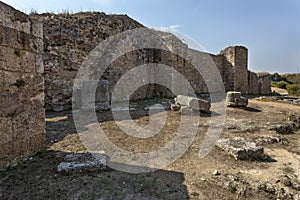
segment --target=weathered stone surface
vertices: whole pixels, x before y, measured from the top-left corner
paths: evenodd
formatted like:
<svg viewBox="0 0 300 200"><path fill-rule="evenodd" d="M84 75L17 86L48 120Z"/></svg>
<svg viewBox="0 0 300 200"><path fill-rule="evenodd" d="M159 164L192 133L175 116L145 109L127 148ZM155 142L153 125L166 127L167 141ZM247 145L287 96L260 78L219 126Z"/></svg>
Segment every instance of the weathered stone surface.
<svg viewBox="0 0 300 200"><path fill-rule="evenodd" d="M232 107L246 107L248 104L248 99L246 98L241 96L241 92L229 91L231 92L227 92L226 103L227 106Z"/></svg>
<svg viewBox="0 0 300 200"><path fill-rule="evenodd" d="M45 14L34 16L43 20L45 51L44 58L46 90L45 94L46 109L52 110L53 105L63 106L65 110L71 107L72 86L78 70L86 56L101 42L105 39L111 36L126 30L143 27L144 26L126 16L120 15L107 15L103 13L93 12L95 13L85 13L66 15ZM213 92L208 90L205 80L211 77L201 77L210 72L211 68L204 68L209 64L209 60L213 61L216 65L221 74L226 91L235 90L245 93L258 93L257 78L252 72L254 78L248 84L248 71L247 66L248 52L245 47L230 47L221 52L218 56L193 50L173 36L164 34L164 37L171 38L172 42L167 46L172 48L176 51L191 52L192 56L188 56L187 60L175 54L157 49L146 49L127 53L117 59L109 66L101 79L105 79L109 83L104 87L98 87L96 95L97 99L109 99L115 85L122 75L134 67L144 64L151 63L157 63L171 66L187 78L188 81L196 93L204 93ZM131 96L133 100L155 97L172 97L172 91L164 87L154 84L150 84L142 87ZM168 82L179 81L178 77L172 75L163 77L159 76L159 68L148 70L149 78L159 80L167 78ZM192 57L196 57L200 58L205 56L209 59L203 59L202 75L191 65L190 61L196 58ZM187 91L184 85L182 91ZM264 81L263 84L271 84ZM105 103L101 100L100 104ZM187 94L186 92L180 94Z"/></svg>
<svg viewBox="0 0 300 200"><path fill-rule="evenodd" d="M57 167L57 172L65 173L76 172L82 172L95 171L102 170L106 169L106 156L104 152L101 152L95 156L89 153L70 154L65 156L64 160L65 161L60 163Z"/></svg>
<svg viewBox="0 0 300 200"><path fill-rule="evenodd" d="M0 14L1 12L0 20L1 24L2 24L6 27L12 28L18 31L19 32L23 32L29 34L31 34L30 29L31 31L31 26L32 26L30 18L25 14L21 12L16 10L10 6L1 2L0 3Z"/></svg>
<svg viewBox="0 0 300 200"><path fill-rule="evenodd" d="M72 86L78 70L86 57L99 43L108 37L124 31L144 26L125 15L108 15L98 12L94 13L86 13L67 15L62 15L44 14L35 16L35 17L44 21L43 27L44 31L45 49L44 59L46 91L45 101L46 103L46 109L52 110L53 105L62 106L66 109L71 108ZM108 88L110 93L113 89L112 80L118 80L120 76L120 72L116 69L112 69L106 80L112 83L103 82L99 87L96 99L100 100L100 104L103 104L103 101L109 102L109 96L106 95Z"/></svg>
<svg viewBox="0 0 300 200"><path fill-rule="evenodd" d="M96 78L97 86L95 94L90 91L73 91L74 80L79 69L86 56L101 42L109 37L128 30L144 27L143 25L125 15L107 15L103 13L95 12L68 14L56 14L27 15L1 2L0 3L0 102L2 106L0 110L1 124L0 135L4 138L0 144L0 149L8 144L12 143L11 151L18 145L22 150L27 140L26 154L21 155L23 151L19 151L16 156L12 153L11 157L1 160L0 167L8 166L12 163L12 159L17 162L27 156L32 155L43 148L43 106L50 110L60 111L72 108L72 94L79 96L94 95L94 100L89 98L81 98L74 107L101 110L110 109L111 94L116 84L122 76L134 67L149 63L162 64L171 66L186 78L196 93L220 92L218 91L208 91L206 80L214 80L214 75L210 75L211 68L208 67L210 62L216 65L221 74L226 91L235 90L245 93L253 93L268 94L270 85L270 80L267 74L256 75L249 72L247 68L248 50L244 47L229 47L218 55L214 55L189 49L187 45L173 35L155 30L155 37L171 38L168 42L160 44L172 49L174 53L157 49L143 49L127 53L115 60L107 68L102 77ZM132 100L154 97L173 97L172 89L156 84L149 84L141 87L131 96ZM161 68L153 67L147 71L149 80L166 80L170 83L181 82L179 77L170 72L167 76L161 76ZM210 108L210 103L204 100L198 99L189 101L181 111L183 113L191 113L194 109L207 112ZM202 59L201 73L190 63L195 59ZM179 94L188 94L185 84L183 85ZM177 52L185 52L186 58L178 56ZM242 98L237 104L244 105L246 100ZM14 124L14 127L10 127L9 123ZM30 142L31 138L34 142Z"/></svg>
<svg viewBox="0 0 300 200"><path fill-rule="evenodd" d="M236 137L232 140L228 139L221 139L217 140L216 145L220 148L225 151L230 155L234 157L237 160L253 160L260 159L264 151L263 147L257 146L256 143L247 141L244 138L240 137Z"/></svg>
<svg viewBox="0 0 300 200"><path fill-rule="evenodd" d="M32 34L33 29L43 25L38 21L33 25L30 17L0 2L0 12L1 10L0 22L0 112L0 171L10 166L15 166L19 162L35 154L44 148L45 129L44 112L44 80L42 76L43 72L43 62L39 59L43 50L43 36L40 34Z"/></svg>
<svg viewBox="0 0 300 200"><path fill-rule="evenodd" d="M258 88L258 84L259 80L257 75L258 74L250 71L248 71L248 94L258 95L259 93Z"/></svg>
<svg viewBox="0 0 300 200"><path fill-rule="evenodd" d="M248 92L248 49L242 46L230 46L220 52L221 55L225 56L227 60L231 63L234 69L234 90L237 91L241 92L243 94L247 94Z"/></svg>
<svg viewBox="0 0 300 200"><path fill-rule="evenodd" d="M170 107L172 111L179 111L181 107L180 105L176 104L171 104L171 107Z"/></svg>
<svg viewBox="0 0 300 200"><path fill-rule="evenodd" d="M271 75L267 73L259 73L257 74L258 78L258 93L261 95L267 95L271 93L271 84L269 84L271 80Z"/></svg>
<svg viewBox="0 0 300 200"><path fill-rule="evenodd" d="M205 112L209 112L210 108L210 102L198 98L181 95L178 95L176 99L176 101L179 105L184 106L186 106L194 110L199 110Z"/></svg>
<svg viewBox="0 0 300 200"><path fill-rule="evenodd" d="M179 111L181 115L193 115L193 109L189 108L191 107L185 106L181 106Z"/></svg>

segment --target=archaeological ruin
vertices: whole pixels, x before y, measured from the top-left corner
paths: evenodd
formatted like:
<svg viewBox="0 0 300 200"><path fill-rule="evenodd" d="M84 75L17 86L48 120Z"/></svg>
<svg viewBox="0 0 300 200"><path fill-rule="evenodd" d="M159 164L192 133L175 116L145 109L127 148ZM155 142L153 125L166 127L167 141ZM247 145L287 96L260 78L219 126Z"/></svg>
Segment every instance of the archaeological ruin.
<svg viewBox="0 0 300 200"><path fill-rule="evenodd" d="M45 125L45 110L60 112L72 108L72 97L74 80L81 65L88 54L102 41L123 31L144 27L143 25L125 15L107 15L99 12L68 14L35 14L27 15L5 4L0 2L0 100L1 104L0 111L0 170L15 165L20 161L32 156L44 148ZM109 109L111 94L116 83L122 75L134 67L148 63L164 64L172 67L185 76L197 94L209 92L203 77L195 70L190 61L173 53L158 49L147 48L127 53L116 60L109 66L99 81L96 98L99 104L99 109ZM173 46L179 45L197 55L205 54L210 56L219 70L226 91L237 91L245 95L267 95L271 93L270 75L266 73L255 73L248 70L248 48L241 46L231 46L221 51L218 55L214 55L189 49L188 45L171 35ZM149 84L139 89L132 98L139 99L154 97L173 97L172 91L157 84ZM170 33L160 33L166 35Z"/></svg>

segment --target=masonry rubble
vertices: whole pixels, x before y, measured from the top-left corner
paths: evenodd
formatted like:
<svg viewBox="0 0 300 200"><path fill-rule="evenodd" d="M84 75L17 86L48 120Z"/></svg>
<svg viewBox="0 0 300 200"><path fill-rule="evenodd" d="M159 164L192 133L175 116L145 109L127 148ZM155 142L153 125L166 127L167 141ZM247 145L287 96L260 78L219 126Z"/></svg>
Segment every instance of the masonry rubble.
<svg viewBox="0 0 300 200"><path fill-rule="evenodd" d="M248 103L248 99L245 97L241 96L241 92L231 91L229 91L228 93L227 91L226 104L229 107L247 107Z"/></svg>
<svg viewBox="0 0 300 200"><path fill-rule="evenodd" d="M222 138L217 140L216 145L223 150L233 157L237 160L255 160L260 159L264 152L264 148L260 146L257 146L256 143L247 141L245 138L241 137L236 137L232 139L228 139Z"/></svg>

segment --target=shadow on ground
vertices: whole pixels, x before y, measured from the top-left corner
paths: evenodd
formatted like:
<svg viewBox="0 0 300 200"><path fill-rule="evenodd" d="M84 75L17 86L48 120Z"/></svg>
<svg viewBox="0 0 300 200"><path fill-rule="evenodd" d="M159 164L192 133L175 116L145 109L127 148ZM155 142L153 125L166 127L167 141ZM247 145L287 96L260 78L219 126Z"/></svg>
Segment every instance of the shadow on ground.
<svg viewBox="0 0 300 200"><path fill-rule="evenodd" d="M24 200L41 199L112 199L176 199L189 199L186 186L184 184L184 175L178 172L161 170L153 172L137 174L131 174L110 169L104 171L79 173L79 172L68 174L60 174L56 172L56 167L63 159L66 154L65 152L45 151L19 165L4 172L0 172L0 199L20 199Z"/></svg>

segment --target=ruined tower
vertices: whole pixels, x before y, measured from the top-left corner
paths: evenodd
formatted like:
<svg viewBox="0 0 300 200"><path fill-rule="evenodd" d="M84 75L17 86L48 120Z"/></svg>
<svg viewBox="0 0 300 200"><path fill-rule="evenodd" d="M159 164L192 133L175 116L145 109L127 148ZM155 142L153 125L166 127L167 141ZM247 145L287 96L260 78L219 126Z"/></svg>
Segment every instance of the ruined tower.
<svg viewBox="0 0 300 200"><path fill-rule="evenodd" d="M248 94L248 67L248 49L242 46L231 46L221 51L220 54L224 56L228 61L230 63L231 63L234 68L234 90L237 91L241 92L243 94Z"/></svg>

